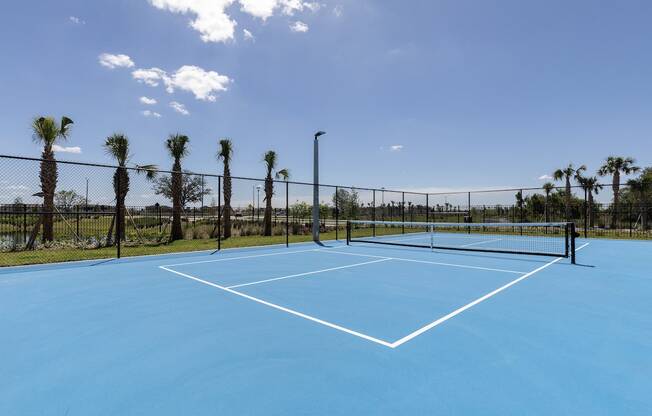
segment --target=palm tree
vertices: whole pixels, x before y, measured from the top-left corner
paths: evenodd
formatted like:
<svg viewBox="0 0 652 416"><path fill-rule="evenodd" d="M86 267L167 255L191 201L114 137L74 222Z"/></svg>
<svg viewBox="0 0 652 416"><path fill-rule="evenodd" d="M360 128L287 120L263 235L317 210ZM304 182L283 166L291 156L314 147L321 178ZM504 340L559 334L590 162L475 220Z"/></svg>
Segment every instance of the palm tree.
<svg viewBox="0 0 652 416"><path fill-rule="evenodd" d="M287 180L290 175L288 169L276 170L277 164L277 155L275 151L271 150L264 154L263 161L266 167L265 192L265 200L266 204L264 216L264 236L272 236L272 226L271 222L272 212L272 206L273 188L274 182L272 177L272 173L276 179L282 178L283 180Z"/></svg>
<svg viewBox="0 0 652 416"><path fill-rule="evenodd" d="M173 213L173 218L170 238L170 242L184 238L181 223L181 216L182 208L181 204L183 187L182 174L181 159L185 157L189 151L188 147L189 137L181 134L170 135L166 142L166 147L170 155L174 160L172 168L172 191Z"/></svg>
<svg viewBox="0 0 652 416"><path fill-rule="evenodd" d="M545 222L549 222L550 221L549 216L549 200L550 194L555 187L554 183L546 182L548 183L544 183L542 187L544 191L545 195Z"/></svg>
<svg viewBox="0 0 652 416"><path fill-rule="evenodd" d="M642 175L641 177L635 179L631 179L627 181L627 185L631 191L635 194L638 200L641 218L641 225L643 230L647 230L647 217L646 196L652 187L652 181L649 176Z"/></svg>
<svg viewBox="0 0 652 416"><path fill-rule="evenodd" d="M59 124L51 117L37 117L32 121L33 140L38 143L43 145L40 167L40 172L41 192L38 194L43 197L43 212L31 233L30 238L27 244L27 249L32 249L42 223L43 229L42 242L54 241L53 225L54 197L58 176L57 165L54 156L53 147L58 140L64 140L68 138L73 121L69 118L64 116Z"/></svg>
<svg viewBox="0 0 652 416"><path fill-rule="evenodd" d="M216 158L223 161L223 174L224 212L223 216L224 228L224 238L229 238L231 235L231 209L232 187L232 181L230 167L233 154L233 146L231 140L227 138L219 140L220 147Z"/></svg>
<svg viewBox="0 0 652 416"><path fill-rule="evenodd" d="M115 194L117 213L117 224L115 231L115 237L114 241L125 240L125 202L126 196L129 191L130 181L127 168L127 164L130 158L129 145L129 141L128 137L122 134L116 133L107 137L103 146L107 154L116 160L118 166L113 176L113 186ZM157 165L136 165L136 172L145 172L148 179L154 179L157 169ZM113 227L114 223L112 220L107 237L107 245L111 245L111 237L113 233Z"/></svg>
<svg viewBox="0 0 652 416"><path fill-rule="evenodd" d="M589 218L589 227L594 227L594 215L593 208L594 202L593 195L599 194L599 191L603 189L603 185L598 182L598 178L594 176L592 177L578 177L578 181L587 194Z"/></svg>
<svg viewBox="0 0 652 416"><path fill-rule="evenodd" d="M565 180L565 213L566 221L571 221L571 180L579 178L581 176L581 172L586 170L586 165L581 165L580 167L576 168L573 167L572 163L568 163L570 164L565 168L556 170L553 174L553 178L557 181L561 180Z"/></svg>
<svg viewBox="0 0 652 416"><path fill-rule="evenodd" d="M613 203L612 210L612 216L611 227L615 229L617 221L619 201L620 179L621 173L628 175L637 172L640 168L634 165L635 161L633 158L629 157L609 156L605 161L598 171L598 176L612 176Z"/></svg>

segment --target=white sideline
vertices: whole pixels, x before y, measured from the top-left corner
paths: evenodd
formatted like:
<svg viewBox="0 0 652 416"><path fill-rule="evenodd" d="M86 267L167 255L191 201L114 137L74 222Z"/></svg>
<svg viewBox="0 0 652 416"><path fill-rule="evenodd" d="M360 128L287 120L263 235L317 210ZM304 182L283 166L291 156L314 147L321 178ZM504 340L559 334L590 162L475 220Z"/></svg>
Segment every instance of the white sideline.
<svg viewBox="0 0 652 416"><path fill-rule="evenodd" d="M197 278L193 276L170 269L164 266L159 266L159 268L178 275L222 290L261 304L314 322L358 337L387 347L393 348L389 342L343 327L314 317L285 307L280 306L246 294Z"/></svg>
<svg viewBox="0 0 652 416"><path fill-rule="evenodd" d="M269 282L281 280L298 277L322 273L337 270L355 267L377 263L385 261L392 260L391 258L382 258L382 259L342 266L336 267L313 271L295 274L279 277L246 283L237 285L229 286L227 288L231 289L248 286Z"/></svg>
<svg viewBox="0 0 652 416"><path fill-rule="evenodd" d="M439 262L420 260L416 260L404 258L383 256L370 255L354 253L350 253L342 252L334 250L330 250L326 252L329 253L356 256L376 258L389 259L393 260L411 262L444 266L478 270L499 272L517 274L523 275L527 272L502 269L490 268L483 267Z"/></svg>
<svg viewBox="0 0 652 416"><path fill-rule="evenodd" d="M307 252L312 252L324 250L328 250L328 248L319 249L314 247L313 249L309 249L293 251L287 251L271 253L253 255L233 257L217 259L189 262L173 264L164 265L163 267L173 267L178 266L199 264L216 262L220 262L252 258L265 257L281 255L286 255Z"/></svg>
<svg viewBox="0 0 652 416"><path fill-rule="evenodd" d="M503 239L498 238L498 239L489 240L472 243L466 244L459 246L460 247L468 247L476 245L487 244L489 243L501 241Z"/></svg>
<svg viewBox="0 0 652 416"><path fill-rule="evenodd" d="M392 343L390 347L395 348L426 332L470 308L488 299L510 287L522 281L555 263L563 259L562 257L555 259L536 269L522 276L515 280L510 282L479 298L438 319L404 337ZM585 242L585 244L576 249L576 251L580 250L590 244Z"/></svg>

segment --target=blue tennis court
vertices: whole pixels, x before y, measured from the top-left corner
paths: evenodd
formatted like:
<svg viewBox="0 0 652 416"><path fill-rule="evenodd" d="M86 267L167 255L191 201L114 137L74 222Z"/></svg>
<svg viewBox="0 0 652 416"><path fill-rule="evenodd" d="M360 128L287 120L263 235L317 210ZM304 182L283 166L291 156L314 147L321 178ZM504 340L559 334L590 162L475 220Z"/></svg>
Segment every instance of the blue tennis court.
<svg viewBox="0 0 652 416"><path fill-rule="evenodd" d="M480 252L462 252L358 243L326 242L323 246L309 244L157 256L4 269L0 271L0 375L0 414L7 415L150 415L224 415L479 414L605 414L650 415L652 359L652 285L649 242L605 240L577 240L577 265L567 258ZM492 240L489 236L465 244Z"/></svg>

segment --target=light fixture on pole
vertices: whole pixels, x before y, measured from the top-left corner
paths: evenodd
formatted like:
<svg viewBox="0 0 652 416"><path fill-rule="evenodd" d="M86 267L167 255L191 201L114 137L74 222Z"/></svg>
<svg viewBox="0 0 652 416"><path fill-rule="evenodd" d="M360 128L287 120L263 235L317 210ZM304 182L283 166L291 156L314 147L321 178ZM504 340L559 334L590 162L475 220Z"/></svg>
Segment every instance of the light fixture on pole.
<svg viewBox="0 0 652 416"><path fill-rule="evenodd" d="M313 190L312 227L313 242L319 242L320 221L319 220L319 153L318 138L326 133L323 131L319 131L314 134L314 167L313 171L314 175L313 180Z"/></svg>
<svg viewBox="0 0 652 416"><path fill-rule="evenodd" d="M261 185L257 185L256 187L257 191L257 221L261 220L260 219L260 195Z"/></svg>

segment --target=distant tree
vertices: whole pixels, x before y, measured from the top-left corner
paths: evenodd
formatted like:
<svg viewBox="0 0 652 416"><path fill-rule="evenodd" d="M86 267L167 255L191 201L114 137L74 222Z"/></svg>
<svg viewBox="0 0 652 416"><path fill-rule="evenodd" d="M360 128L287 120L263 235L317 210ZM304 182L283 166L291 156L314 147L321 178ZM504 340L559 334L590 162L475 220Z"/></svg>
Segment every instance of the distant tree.
<svg viewBox="0 0 652 416"><path fill-rule="evenodd" d="M57 141L68 139L73 122L70 118L63 116L59 124L53 117L37 117L32 121L33 140L38 143L43 145L43 150L41 155L40 172L41 191L38 195L43 197L43 212L33 229L27 244L27 249L33 249L41 224L43 225L43 231L42 238L43 242L48 242L54 240L54 224L53 220L54 210L54 198L58 177L57 165L54 156L54 152L53 148Z"/></svg>
<svg viewBox="0 0 652 416"><path fill-rule="evenodd" d="M339 188L333 196L333 204L337 206L342 218L346 218L353 219L357 217L360 209L360 201L358 192L354 189L350 191L345 189ZM392 211L394 206L395 202L391 200Z"/></svg>
<svg viewBox="0 0 652 416"><path fill-rule="evenodd" d="M545 222L549 222L550 221L549 208L549 204L550 194L555 187L555 185L549 182L545 183L544 183L542 187L544 191L545 195Z"/></svg>
<svg viewBox="0 0 652 416"><path fill-rule="evenodd" d="M191 203L200 203L204 196L211 195L212 189L204 185L201 176L189 174L186 170L182 176L182 182L180 200L182 208ZM171 175L161 175L154 180L153 192L157 195L161 195L171 201L173 200L173 192L172 179ZM212 201L215 205L217 205L216 201Z"/></svg>
<svg viewBox="0 0 652 416"><path fill-rule="evenodd" d="M264 236L272 236L272 200L274 193L274 185L273 176L277 179L281 178L286 181L288 180L290 174L288 169L283 169L277 170L277 155L275 151L271 150L264 154L263 159L266 169L265 187L264 189L266 206L264 216Z"/></svg>
<svg viewBox="0 0 652 416"><path fill-rule="evenodd" d="M311 214L311 206L305 202L298 202L290 206L290 215L295 219L306 219L310 218Z"/></svg>
<svg viewBox="0 0 652 416"><path fill-rule="evenodd" d="M129 138L123 134L115 133L105 139L103 146L107 155L114 159L118 166L115 171L113 177L113 185L115 196L117 211L117 220L115 230L115 241L125 239L125 232L126 228L125 213L126 209L125 204L126 197L129 191L130 183L129 172L127 168L131 155L129 148ZM158 167L155 165L135 165L136 172L141 173L145 173L148 180L153 180L156 175ZM111 245L111 237L113 230L113 221L109 228L107 239L107 243Z"/></svg>
<svg viewBox="0 0 652 416"><path fill-rule="evenodd" d="M652 177L645 175L641 175L639 178L627 180L627 185L631 191L636 197L640 212L642 229L646 230L648 226L647 210L648 208L646 202L647 197L652 189Z"/></svg>
<svg viewBox="0 0 652 416"><path fill-rule="evenodd" d="M54 199L55 205L61 209L68 210L77 205L81 205L85 202L85 198L77 193L73 190L61 190L57 192L56 191Z"/></svg>
<svg viewBox="0 0 652 416"><path fill-rule="evenodd" d="M635 161L632 157L609 156L605 161L598 171L598 176L612 176L612 181L613 201L611 227L615 228L617 225L618 212L620 196L620 182L621 174L629 175L629 174L637 172L640 168L634 165Z"/></svg>
<svg viewBox="0 0 652 416"><path fill-rule="evenodd" d="M224 205L223 210L224 238L229 238L231 235L231 209L232 187L232 181L230 167L233 154L233 145L230 139L225 138L219 141L219 150L217 155L217 159L223 161L223 183Z"/></svg>
<svg viewBox="0 0 652 416"><path fill-rule="evenodd" d="M565 213L566 221L571 221L572 217L571 212L571 201L572 197L571 182L572 179L576 179L581 176L581 173L586 170L586 166L582 165L578 168L574 168L572 163L565 168L556 170L553 174L554 179L558 181L563 179L565 182Z"/></svg>
<svg viewBox="0 0 652 416"><path fill-rule="evenodd" d="M581 186L585 191L587 195L587 207L589 215L589 227L594 227L594 195L596 195L603 189L603 185L600 184L597 177L585 177L579 176L578 180Z"/></svg>
<svg viewBox="0 0 652 416"><path fill-rule="evenodd" d="M181 222L181 214L183 206L182 201L183 183L183 177L181 161L187 155L189 151L188 147L189 137L181 134L170 135L166 142L166 149L174 161L172 168L172 174L171 185L173 208L173 218L170 237L170 242L184 238Z"/></svg>

